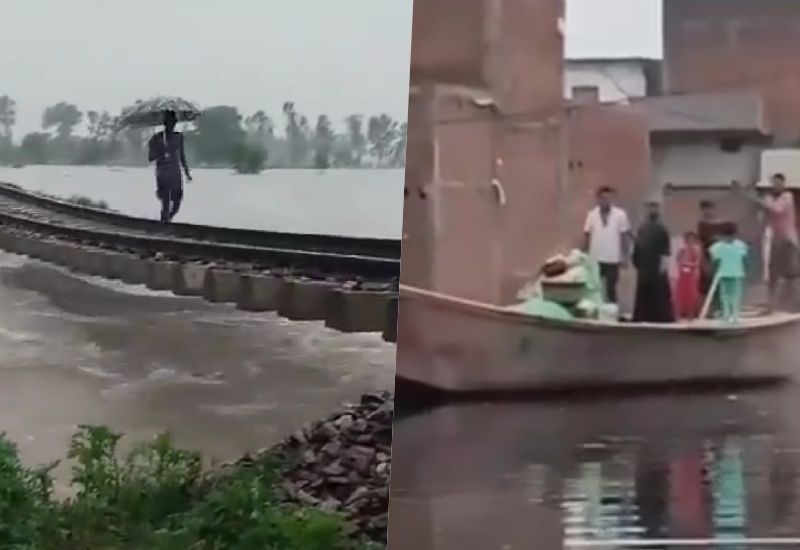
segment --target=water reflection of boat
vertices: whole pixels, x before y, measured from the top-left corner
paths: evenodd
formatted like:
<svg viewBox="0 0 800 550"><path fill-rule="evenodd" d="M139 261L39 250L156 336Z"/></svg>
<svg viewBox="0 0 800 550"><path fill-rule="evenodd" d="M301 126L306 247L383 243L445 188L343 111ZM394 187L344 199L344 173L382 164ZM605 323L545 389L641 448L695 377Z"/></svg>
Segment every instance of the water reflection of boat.
<svg viewBox="0 0 800 550"><path fill-rule="evenodd" d="M729 433L771 432L797 416L798 399L793 395L781 398L773 392L731 399L726 395L681 396L669 395L642 399L572 402L568 408L559 403L528 403L478 404L441 408L423 415L408 417L395 423L390 508L394 523L416 527L391 533L389 549L481 550L497 547L496 540L507 542L510 548L539 548L659 548L655 545L640 545L646 525L659 526L661 537L668 533L670 518L664 512L671 493L668 464L673 457L691 454L700 456L694 466L704 468L703 450L707 441L724 441ZM768 471L775 441L752 438L747 458L751 474L763 479ZM796 455L787 455L786 478L796 478ZM764 530L754 529L753 536L771 536ZM594 492L593 504L587 502L587 488ZM707 541L714 534L693 532ZM759 502L767 506L772 493ZM757 507L748 505L749 514ZM704 512L710 514L708 501Z"/></svg>
<svg viewBox="0 0 800 550"><path fill-rule="evenodd" d="M713 498L713 509L712 516L716 537L721 538L733 538L746 536L746 522L745 485L742 452L739 447L728 441L715 451L711 475L711 486Z"/></svg>
<svg viewBox="0 0 800 550"><path fill-rule="evenodd" d="M748 318L734 325L711 321L663 325L589 321L563 321L537 318L500 307L456 298L408 286L401 286L399 302L397 372L400 378L451 391L471 391L541 389L599 385L673 383L709 380L759 380L789 378L800 370L796 339L799 335L800 314L778 314Z"/></svg>

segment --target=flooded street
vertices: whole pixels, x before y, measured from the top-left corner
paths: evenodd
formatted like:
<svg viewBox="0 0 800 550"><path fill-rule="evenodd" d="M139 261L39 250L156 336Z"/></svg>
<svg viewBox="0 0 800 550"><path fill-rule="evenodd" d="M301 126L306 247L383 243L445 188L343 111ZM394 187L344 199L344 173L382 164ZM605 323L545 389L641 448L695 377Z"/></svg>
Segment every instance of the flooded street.
<svg viewBox="0 0 800 550"><path fill-rule="evenodd" d="M396 423L393 442L393 468L390 524L406 526L390 533L391 549L504 550L578 548L714 548L751 549L800 546L800 388L782 387L735 394L678 395L573 403L467 405L440 409Z"/></svg>
<svg viewBox="0 0 800 550"><path fill-rule="evenodd" d="M379 335L345 335L325 329L320 323L290 323L270 314L248 314L229 307L89 278L79 278L64 271L14 255L0 254L0 428L19 444L25 461L40 463L65 456L70 435L80 423L105 423L138 439L169 429L177 443L224 460L271 444L304 423L327 415L338 405L370 390L392 388L394 372L394 347L381 341Z"/></svg>

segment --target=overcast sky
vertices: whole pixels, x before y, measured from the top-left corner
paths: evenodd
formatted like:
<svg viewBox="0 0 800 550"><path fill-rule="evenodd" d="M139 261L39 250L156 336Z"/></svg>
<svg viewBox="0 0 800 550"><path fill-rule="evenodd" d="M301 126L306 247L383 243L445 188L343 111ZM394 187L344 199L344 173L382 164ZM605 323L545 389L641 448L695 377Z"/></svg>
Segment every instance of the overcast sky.
<svg viewBox="0 0 800 550"><path fill-rule="evenodd" d="M413 0L0 0L2 27L0 34L0 95L9 94L18 101L19 134L38 128L42 109L61 100L73 101L82 109L108 110L114 113L137 98L163 94L184 96L205 105L234 104L247 113L262 109L278 117L284 100L294 100L299 110L313 117L324 111L338 121L351 112L385 112L405 120ZM659 0L568 0L568 56L659 55Z"/></svg>

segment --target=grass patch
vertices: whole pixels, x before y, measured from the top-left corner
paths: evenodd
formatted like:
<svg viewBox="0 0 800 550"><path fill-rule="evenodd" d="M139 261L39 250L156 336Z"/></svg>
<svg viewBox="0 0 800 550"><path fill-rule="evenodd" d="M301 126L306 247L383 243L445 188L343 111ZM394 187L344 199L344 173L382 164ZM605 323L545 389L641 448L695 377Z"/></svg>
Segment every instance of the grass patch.
<svg viewBox="0 0 800 550"><path fill-rule="evenodd" d="M4 436L0 437L0 548L8 550L365 550L372 547L354 541L349 535L348 525L341 516L319 510L281 504L276 497L280 465L263 460L241 468L227 468L218 476L203 471L201 456L197 453L176 448L165 434L122 455L118 447L121 435L105 427L83 425L72 439L68 455L72 465L71 483L73 496L65 500L54 498L53 464L31 469L22 463L15 445Z"/></svg>
<svg viewBox="0 0 800 550"><path fill-rule="evenodd" d="M89 207L106 210L110 210L109 204L105 201L96 201L88 197L80 195L72 195L67 198L63 200L81 206Z"/></svg>

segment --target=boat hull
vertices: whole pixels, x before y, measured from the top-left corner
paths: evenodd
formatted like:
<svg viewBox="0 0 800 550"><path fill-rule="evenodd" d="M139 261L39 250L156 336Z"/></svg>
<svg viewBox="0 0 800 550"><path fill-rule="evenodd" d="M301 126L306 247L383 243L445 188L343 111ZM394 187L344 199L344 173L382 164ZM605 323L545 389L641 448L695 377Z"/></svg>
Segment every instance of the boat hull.
<svg viewBox="0 0 800 550"><path fill-rule="evenodd" d="M778 314L729 325L713 322L666 325L554 321L535 318L494 306L459 299L411 287L400 288L398 324L397 374L400 379L447 391L550 390L604 386L688 383L695 381L722 380L738 381L789 378L800 370L800 314Z"/></svg>

